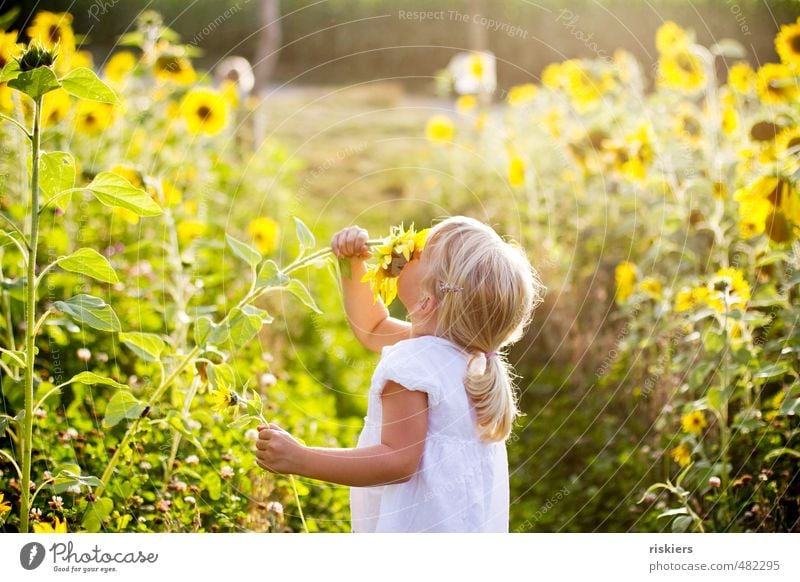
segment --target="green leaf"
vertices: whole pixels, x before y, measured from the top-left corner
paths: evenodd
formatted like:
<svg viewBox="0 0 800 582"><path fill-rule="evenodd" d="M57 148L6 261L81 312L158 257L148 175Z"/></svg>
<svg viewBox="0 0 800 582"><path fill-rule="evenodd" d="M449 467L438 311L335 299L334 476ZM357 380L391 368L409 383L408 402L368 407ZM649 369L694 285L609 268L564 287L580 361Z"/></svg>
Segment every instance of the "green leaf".
<svg viewBox="0 0 800 582"><path fill-rule="evenodd" d="M693 522L693 517L686 515L677 517L673 520L671 528L673 533L681 533L686 532Z"/></svg>
<svg viewBox="0 0 800 582"><path fill-rule="evenodd" d="M111 513L113 509L113 501L108 498L99 498L88 504L82 521L82 525L89 533L96 533L102 528L103 522Z"/></svg>
<svg viewBox="0 0 800 582"><path fill-rule="evenodd" d="M65 301L58 301L54 304L57 309L67 314L71 317L78 323L87 325L101 331L117 332L121 331L121 326L119 321L111 306L101 299L92 295L84 294L79 294Z"/></svg>
<svg viewBox="0 0 800 582"><path fill-rule="evenodd" d="M266 260L259 270L256 281L256 287L260 288L280 286L284 285L290 281L290 277L284 274L280 269L275 261L271 260Z"/></svg>
<svg viewBox="0 0 800 582"><path fill-rule="evenodd" d="M304 304L315 312L321 315L322 311L317 306L314 300L303 283L297 279L292 279L287 286L287 290L296 296Z"/></svg>
<svg viewBox="0 0 800 582"><path fill-rule="evenodd" d="M18 77L21 72L18 61L11 59L0 71L0 83L3 83L9 81Z"/></svg>
<svg viewBox="0 0 800 582"><path fill-rule="evenodd" d="M94 250L89 248L81 248L68 256L57 259L56 262L62 269L91 277L99 281L115 284L119 282L116 272L110 264L107 259Z"/></svg>
<svg viewBox="0 0 800 582"><path fill-rule="evenodd" d="M337 260L342 278L352 279L352 264L350 259L342 257L337 257Z"/></svg>
<svg viewBox="0 0 800 582"><path fill-rule="evenodd" d="M140 359L149 362L154 362L159 361L161 354L166 346L165 342L160 336L150 333L132 332L120 333L120 341L130 348Z"/></svg>
<svg viewBox="0 0 800 582"><path fill-rule="evenodd" d="M0 15L0 30L9 30L16 20L19 14L21 9L19 6L15 6L3 15Z"/></svg>
<svg viewBox="0 0 800 582"><path fill-rule="evenodd" d="M40 98L49 92L59 88L61 86L52 69L48 67L42 66L29 71L20 72L18 76L8 81L8 86L18 90L28 95L35 100Z"/></svg>
<svg viewBox="0 0 800 582"><path fill-rule="evenodd" d="M106 410L103 425L110 428L114 426L124 419L137 419L145 408L145 404L133 396L128 390L116 392L109 401Z"/></svg>
<svg viewBox="0 0 800 582"><path fill-rule="evenodd" d="M296 217L293 217L296 224L296 234L302 250L314 248L316 244L315 237L303 221Z"/></svg>
<svg viewBox="0 0 800 582"><path fill-rule="evenodd" d="M800 398L794 398L796 399L787 400L783 402L780 410L781 414L791 416L797 415L800 411Z"/></svg>
<svg viewBox="0 0 800 582"><path fill-rule="evenodd" d="M88 371L84 371L74 376L63 384L80 383L90 385L94 385L101 384L110 386L121 389L127 389L127 386L107 377Z"/></svg>
<svg viewBox="0 0 800 582"><path fill-rule="evenodd" d="M133 185L123 177L111 172L100 172L87 187L101 203L111 207L121 207L131 211L140 216L155 216L163 214L163 210L153 199L149 194Z"/></svg>
<svg viewBox="0 0 800 582"><path fill-rule="evenodd" d="M218 474L213 472L209 472L203 477L202 482L208 492L210 498L215 501L220 499L222 487L221 486L221 480Z"/></svg>
<svg viewBox="0 0 800 582"><path fill-rule="evenodd" d="M50 486L54 493L62 493L70 487L76 485L88 487L99 487L103 484L99 478L89 475L82 475L79 465L70 463L59 467L56 472L56 476Z"/></svg>
<svg viewBox="0 0 800 582"><path fill-rule="evenodd" d="M88 68L80 67L71 71L61 79L61 84L66 91L72 95L82 99L113 104L118 103L117 97L114 91L98 78L96 74Z"/></svg>
<svg viewBox="0 0 800 582"><path fill-rule="evenodd" d="M66 152L57 151L43 154L40 159L40 187L45 196L45 202L64 191L73 188L75 184L76 172L73 156ZM54 202L58 207L64 209L68 202L69 196L63 196Z"/></svg>
<svg viewBox="0 0 800 582"><path fill-rule="evenodd" d="M768 365L761 368L755 373L753 375L754 378L763 379L767 379L781 377L789 371L789 365L784 362L781 363Z"/></svg>
<svg viewBox="0 0 800 582"><path fill-rule="evenodd" d="M774 449L766 454L764 458L765 461L770 460L774 458L786 454L795 457L800 458L800 451L793 449L785 447Z"/></svg>
<svg viewBox="0 0 800 582"><path fill-rule="evenodd" d="M657 518L661 518L670 516L679 515L685 515L689 513L685 507L681 507L679 508L675 508L667 510L658 515Z"/></svg>
<svg viewBox="0 0 800 582"><path fill-rule="evenodd" d="M240 309L239 308L232 310L227 326L228 338L233 347L240 347L244 345L254 337L259 332L266 320L271 322L272 318L267 314L261 310L252 306L246 306Z"/></svg>
<svg viewBox="0 0 800 582"><path fill-rule="evenodd" d="M194 334L196 346L205 346L211 331L218 327L213 322L211 318L207 316L200 316L195 321Z"/></svg>
<svg viewBox="0 0 800 582"><path fill-rule="evenodd" d="M261 254L256 250L244 242L240 241L228 234L226 234L226 240L236 256L243 260L253 268L262 260Z"/></svg>

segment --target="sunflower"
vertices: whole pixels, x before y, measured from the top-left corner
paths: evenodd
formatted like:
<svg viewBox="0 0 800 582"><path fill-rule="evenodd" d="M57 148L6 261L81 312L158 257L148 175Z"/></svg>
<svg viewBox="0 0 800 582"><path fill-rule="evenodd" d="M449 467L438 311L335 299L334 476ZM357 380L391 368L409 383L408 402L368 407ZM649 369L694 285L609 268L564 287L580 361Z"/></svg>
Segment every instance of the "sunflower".
<svg viewBox="0 0 800 582"><path fill-rule="evenodd" d="M0 112L7 113L11 113L14 108L13 94L13 90L4 83L0 84Z"/></svg>
<svg viewBox="0 0 800 582"><path fill-rule="evenodd" d="M510 158L508 164L508 179L511 186L518 187L525 185L526 168L524 160L514 153Z"/></svg>
<svg viewBox="0 0 800 582"><path fill-rule="evenodd" d="M66 117L70 110L71 100L69 95L64 89L59 88L44 95L42 102L41 117L42 123L42 127L48 127L57 125L62 120Z"/></svg>
<svg viewBox="0 0 800 582"><path fill-rule="evenodd" d="M649 297L655 300L659 300L662 298L663 290L662 283L658 280L649 276L639 283L639 289Z"/></svg>
<svg viewBox="0 0 800 582"><path fill-rule="evenodd" d="M742 94L748 94L752 92L756 83L757 75L748 62L736 62L729 70L727 84L736 92Z"/></svg>
<svg viewBox="0 0 800 582"><path fill-rule="evenodd" d="M112 207L112 213L131 225L135 225L139 223L140 219L139 215L130 210L126 208L120 207Z"/></svg>
<svg viewBox="0 0 800 582"><path fill-rule="evenodd" d="M76 51L70 55L69 59L65 60L66 65L62 68L65 70L70 70L78 68L85 68L92 69L94 68L93 57L89 51Z"/></svg>
<svg viewBox="0 0 800 582"><path fill-rule="evenodd" d="M572 59L565 62L562 67L562 73L566 82L565 88L576 108L582 112L587 110L590 105L598 101L606 94L614 88L616 84L612 72L607 70L597 70L591 66L586 66L576 59Z"/></svg>
<svg viewBox="0 0 800 582"><path fill-rule="evenodd" d="M691 93L703 88L707 81L702 62L687 46L663 55L658 62L658 87L673 89L687 93Z"/></svg>
<svg viewBox="0 0 800 582"><path fill-rule="evenodd" d="M628 261L622 261L615 269L616 298L618 303L622 303L633 293L637 277L637 270L636 265Z"/></svg>
<svg viewBox="0 0 800 582"><path fill-rule="evenodd" d="M678 292L675 301L674 308L675 312L680 312L693 310L703 304L708 298L708 289L704 286L698 286L700 287L689 288L685 288Z"/></svg>
<svg viewBox="0 0 800 582"><path fill-rule="evenodd" d="M693 108L685 104L679 110L675 119L675 131L684 142L697 148L703 141L703 127L701 119L697 116Z"/></svg>
<svg viewBox="0 0 800 582"><path fill-rule="evenodd" d="M772 212L772 206L767 199L755 199L741 202L739 206L739 229L741 237L747 239L756 236L765 232L767 220Z"/></svg>
<svg viewBox="0 0 800 582"><path fill-rule="evenodd" d="M202 133L208 135L217 135L226 127L228 116L228 105L223 96L211 89L200 88L191 90L185 95L180 104L179 110L190 132L196 135Z"/></svg>
<svg viewBox="0 0 800 582"><path fill-rule="evenodd" d="M779 34L775 38L775 47L783 63L795 67L800 66L800 16L795 23L784 25L781 26Z"/></svg>
<svg viewBox="0 0 800 582"><path fill-rule="evenodd" d="M379 297L383 300L384 306L389 306L394 300L397 295L397 279L406 263L419 256L419 253L424 247L430 229L424 229L416 233L412 222L411 227L406 231L402 225L391 227L389 235L384 239L382 244L375 247L372 251L379 261L375 264L369 266L361 281L370 283L374 298L373 303L377 303Z"/></svg>
<svg viewBox="0 0 800 582"><path fill-rule="evenodd" d="M184 244L188 244L203 235L206 231L206 227L205 223L197 220L189 219L180 222L177 226L177 235L180 241Z"/></svg>
<svg viewBox="0 0 800 582"><path fill-rule="evenodd" d="M701 435L707 424L704 414L700 410L696 410L681 416L681 424L683 431L690 434Z"/></svg>
<svg viewBox="0 0 800 582"><path fill-rule="evenodd" d="M448 69L453 80L455 90L459 95L470 94L492 94L496 87L496 60L494 55L487 51L457 53L449 63Z"/></svg>
<svg viewBox="0 0 800 582"><path fill-rule="evenodd" d="M40 11L35 16L32 24L26 31L31 40L36 40L49 50L58 49L59 54L63 57L69 57L75 50L76 46L74 33L71 25L74 16L66 12L60 13L55 13L47 11Z"/></svg>
<svg viewBox="0 0 800 582"><path fill-rule="evenodd" d="M6 514L10 512L11 506L4 498L4 493L0 491L0 519L2 519Z"/></svg>
<svg viewBox="0 0 800 582"><path fill-rule="evenodd" d="M443 143L452 141L455 133L455 128L452 122L447 116L441 115L433 115L428 121L426 125L425 131L427 139L436 143Z"/></svg>
<svg viewBox="0 0 800 582"><path fill-rule="evenodd" d="M53 533L68 533L66 518L62 521L57 516L53 516L53 524L46 522L33 522L32 526L34 533L52 534Z"/></svg>
<svg viewBox="0 0 800 582"><path fill-rule="evenodd" d="M513 107L517 107L525 105L532 102L538 92L538 89L536 85L532 83L527 83L525 84L515 86L510 89L507 98L507 103Z"/></svg>
<svg viewBox="0 0 800 582"><path fill-rule="evenodd" d="M14 31L6 33L7 32L0 31L0 69L1 69L12 60L20 55L24 47L22 44L17 43L18 34Z"/></svg>
<svg viewBox="0 0 800 582"><path fill-rule="evenodd" d="M751 289L749 283L744 279L744 275L741 270L731 267L726 267L718 270L714 277L709 281L708 286L709 293L706 301L709 306L720 312L724 312L727 305L727 310L736 309L745 309L746 304L751 297Z"/></svg>
<svg viewBox="0 0 800 582"><path fill-rule="evenodd" d="M116 174L126 179L130 184L139 189L144 189L144 178L140 171L128 166L116 165L111 168L111 172Z"/></svg>
<svg viewBox="0 0 800 582"><path fill-rule="evenodd" d="M776 146L779 153L784 154L790 153L796 156L800 154L800 127L795 126L783 130L776 138Z"/></svg>
<svg viewBox="0 0 800 582"><path fill-rule="evenodd" d="M271 218L267 217L258 217L249 223L247 231L262 254L266 255L274 251L278 247L280 231L279 224Z"/></svg>
<svg viewBox="0 0 800 582"><path fill-rule="evenodd" d="M686 443L683 443L678 446L672 449L670 455L673 460L681 467L686 467L691 461L691 451L689 447Z"/></svg>
<svg viewBox="0 0 800 582"><path fill-rule="evenodd" d="M798 90L798 84L793 71L787 64L767 63L758 70L757 77L757 91L762 102L769 104L775 104L788 103L794 101L800 93Z"/></svg>
<svg viewBox="0 0 800 582"><path fill-rule="evenodd" d="M660 54L665 54L673 51L678 47L682 47L690 43L690 37L684 29L673 21L666 21L657 30L655 39L656 47Z"/></svg>
<svg viewBox="0 0 800 582"><path fill-rule="evenodd" d="M238 395L228 386L224 384L209 394L208 402L213 412L224 414L229 408L238 405L239 401Z"/></svg>
<svg viewBox="0 0 800 582"><path fill-rule="evenodd" d="M800 225L800 194L794 186L786 179L770 175L765 175L758 178L747 186L736 191L734 198L739 204L740 226L743 236L753 236L765 231L769 238L776 242L784 242L793 236L791 224ZM743 221L745 228L741 229Z"/></svg>
<svg viewBox="0 0 800 582"><path fill-rule="evenodd" d="M176 83L182 85L187 85L195 81L196 77L195 71L190 61L186 58L181 56L165 54L158 57L154 64L154 73L156 78L160 81L167 81Z"/></svg>
<svg viewBox="0 0 800 582"><path fill-rule="evenodd" d="M75 124L76 130L80 133L88 135L97 135L109 127L114 122L115 106L112 104L90 101L80 101L77 107L75 117Z"/></svg>
<svg viewBox="0 0 800 582"><path fill-rule="evenodd" d="M137 60L134 54L129 51L121 51L116 53L109 59L104 68L104 74L105 78L115 83L120 84L126 79L136 66Z"/></svg>
<svg viewBox="0 0 800 582"><path fill-rule="evenodd" d="M478 105L478 101L475 95L461 95L456 101L455 105L456 109L460 114L465 115L476 109Z"/></svg>

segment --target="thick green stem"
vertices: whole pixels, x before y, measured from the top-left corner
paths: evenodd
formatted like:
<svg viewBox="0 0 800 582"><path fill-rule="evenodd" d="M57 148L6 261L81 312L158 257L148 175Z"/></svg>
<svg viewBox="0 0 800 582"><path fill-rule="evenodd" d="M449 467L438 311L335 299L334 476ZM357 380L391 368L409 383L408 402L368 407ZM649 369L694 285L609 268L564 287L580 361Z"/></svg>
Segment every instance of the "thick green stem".
<svg viewBox="0 0 800 582"><path fill-rule="evenodd" d="M32 448L33 404L34 392L33 388L34 372L36 321L36 260L38 241L39 219L39 178L41 98L36 98L34 102L33 132L31 137L32 145L30 229L29 252L27 267L26 296L26 364L24 388L25 392L25 412L23 421L22 444L22 476L20 506L20 532L28 534L30 506L30 481Z"/></svg>

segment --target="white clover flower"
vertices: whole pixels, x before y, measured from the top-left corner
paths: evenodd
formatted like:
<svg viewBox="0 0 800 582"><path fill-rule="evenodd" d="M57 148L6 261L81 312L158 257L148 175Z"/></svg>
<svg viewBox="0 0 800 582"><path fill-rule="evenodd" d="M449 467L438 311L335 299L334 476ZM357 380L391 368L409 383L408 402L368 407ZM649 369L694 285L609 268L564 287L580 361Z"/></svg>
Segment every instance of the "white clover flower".
<svg viewBox="0 0 800 582"><path fill-rule="evenodd" d="M185 458L185 463L190 465L194 465L199 463L199 458L198 456L193 454Z"/></svg>
<svg viewBox="0 0 800 582"><path fill-rule="evenodd" d="M233 477L235 473L233 469L230 466L226 465L220 469L220 474L223 479L229 479Z"/></svg>

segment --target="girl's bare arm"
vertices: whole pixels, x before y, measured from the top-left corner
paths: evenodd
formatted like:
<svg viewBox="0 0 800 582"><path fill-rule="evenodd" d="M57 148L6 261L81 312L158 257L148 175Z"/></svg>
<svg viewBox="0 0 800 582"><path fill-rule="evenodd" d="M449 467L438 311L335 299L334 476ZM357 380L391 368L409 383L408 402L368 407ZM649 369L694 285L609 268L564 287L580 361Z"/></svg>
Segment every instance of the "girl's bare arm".
<svg viewBox="0 0 800 582"><path fill-rule="evenodd" d="M365 259L372 255L367 245L368 235L367 230L354 226L343 229L334 236L331 245L334 253L337 257L348 258L351 264L351 277L343 274L342 281L345 309L349 325L357 339L368 349L375 352L380 352L384 346L392 345L399 341L410 337L411 324L391 317L388 310L381 301L375 302L369 284L360 280L366 272Z"/></svg>
<svg viewBox="0 0 800 582"><path fill-rule="evenodd" d="M417 472L423 451L428 425L428 397L425 392L410 390L392 381L388 381L382 393L383 424L380 444L361 448L334 448L304 447L296 474L343 485L359 487L401 483L409 480Z"/></svg>

